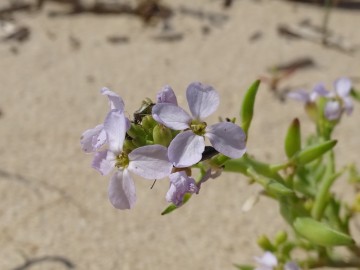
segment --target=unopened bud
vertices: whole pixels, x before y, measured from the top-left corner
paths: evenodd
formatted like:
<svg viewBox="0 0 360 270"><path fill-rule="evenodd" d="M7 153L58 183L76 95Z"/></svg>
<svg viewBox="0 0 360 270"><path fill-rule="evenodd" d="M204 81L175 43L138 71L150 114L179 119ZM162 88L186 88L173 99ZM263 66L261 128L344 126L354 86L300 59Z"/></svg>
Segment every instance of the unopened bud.
<svg viewBox="0 0 360 270"><path fill-rule="evenodd" d="M162 125L159 124L155 126L153 130L153 140L155 144L158 144L168 147L172 139L172 134L170 129Z"/></svg>
<svg viewBox="0 0 360 270"><path fill-rule="evenodd" d="M157 122L155 121L151 115L147 115L143 117L142 120L141 124L144 129L148 131L152 131L155 126L156 126Z"/></svg>
<svg viewBox="0 0 360 270"><path fill-rule="evenodd" d="M275 236L275 237L274 241L276 246L277 246L284 243L285 241L286 243L287 237L287 233L285 231L282 231L278 232Z"/></svg>
<svg viewBox="0 0 360 270"><path fill-rule="evenodd" d="M261 235L257 240L258 245L264 250L273 252L277 249L275 247L270 241L266 235Z"/></svg>

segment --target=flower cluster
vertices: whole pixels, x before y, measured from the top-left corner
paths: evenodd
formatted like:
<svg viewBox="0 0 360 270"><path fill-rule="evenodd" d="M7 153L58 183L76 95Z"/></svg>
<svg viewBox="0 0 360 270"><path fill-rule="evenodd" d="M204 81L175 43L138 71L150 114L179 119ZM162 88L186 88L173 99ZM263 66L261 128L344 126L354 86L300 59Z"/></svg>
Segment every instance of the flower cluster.
<svg viewBox="0 0 360 270"><path fill-rule="evenodd" d="M212 153L220 153L231 158L239 158L243 156L246 150L245 143L245 133L240 127L231 122L222 122L209 126L203 119L216 111L220 100L218 93L210 86L195 81L187 87L186 95L191 115L178 106L176 95L170 86L165 86L157 95L155 104L149 98L144 101L140 109L135 112L132 121L125 114L125 106L122 98L105 87L100 92L109 99L110 108L103 123L84 132L81 137L81 147L85 153L94 153L92 167L104 175L110 174L111 171L115 170L111 178L108 192L110 201L115 208L122 209L129 209L134 206L136 199L135 186L131 174L135 174L147 179L157 179L169 177L170 181L170 187L165 199L177 206L182 205L186 194L198 193L201 183L214 176L209 168L198 182L192 177L189 168L205 159L205 151L210 147L205 145L205 136L210 140Z"/></svg>
<svg viewBox="0 0 360 270"><path fill-rule="evenodd" d="M322 97L326 100L325 107L324 105L323 113L327 120L331 121L335 121L339 120L344 112L348 115L352 114L353 109L353 105L350 96L352 85L351 81L347 78L343 77L338 79L334 83L334 91L328 91L323 84L319 84L314 87L311 93L309 93L304 90L300 90L289 93L288 96L293 99L303 102L308 109L308 113L309 111L312 116L311 109L314 107L317 100Z"/></svg>

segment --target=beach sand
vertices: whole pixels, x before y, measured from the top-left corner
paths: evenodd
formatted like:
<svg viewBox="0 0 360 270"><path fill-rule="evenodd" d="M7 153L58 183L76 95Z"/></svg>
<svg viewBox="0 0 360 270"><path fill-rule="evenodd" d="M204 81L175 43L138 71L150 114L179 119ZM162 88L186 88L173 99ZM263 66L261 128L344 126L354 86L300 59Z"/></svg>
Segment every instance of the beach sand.
<svg viewBox="0 0 360 270"><path fill-rule="evenodd" d="M280 88L301 88L310 89L318 82L323 82L332 88L332 81L341 76L360 77L360 52L349 54L305 40L287 39L279 36L276 29L279 24L293 24L305 19L320 26L324 11L316 6L277 1L235 1L231 8L224 10L220 1L187 1L175 0L165 2L176 12L169 23L174 40L161 40L163 23L147 26L137 17L126 15L111 15L81 14L70 16L48 17L50 11L63 9L63 5L46 2L43 11L28 13L17 12L14 16L18 23L28 26L31 31L29 40L23 43L9 42L0 43L0 107L1 111L0 128L0 269L11 270L24 264L28 259L45 258L43 262L34 264L31 269L67 269L66 262L72 263L76 269L94 270L195 269L199 270L234 269L233 263L253 263L253 257L262 255L262 251L256 244L256 238L261 234L271 235L287 226L280 218L277 204L264 196L249 212L242 212L243 203L262 189L257 186L249 186L246 177L234 174L226 174L203 185L201 191L186 205L169 215L160 215L167 205L165 195L169 185L167 179L159 180L151 190L152 181L136 178L137 200L135 208L130 211L120 211L113 208L107 198L108 177L102 176L90 167L92 158L81 151L79 139L83 131L102 122L108 110L107 99L98 92L104 85L123 97L129 117L138 108L145 97L154 98L163 85L171 85L178 96L179 103L186 108L185 89L190 82L197 81L212 85L221 95L219 110L209 118L209 123L221 117L238 117L242 96L251 83L261 76L269 76L268 68L301 57L311 57L316 67L298 71L280 82ZM314 131L300 103L289 100L282 103L269 89L268 84L262 83L256 102L255 113L247 147L248 152L261 160L276 163L284 161L283 141L288 125L296 117L300 118L305 136ZM345 117L333 136L340 141L336 147L339 166L353 162L359 167L360 106L356 104L352 117ZM359 11L335 9L331 16L329 28L355 44L360 44L360 32L355 25L360 25ZM337 192L348 197L354 195L344 181L337 185ZM215 16L196 17L185 12L186 8ZM110 36L121 36L119 44L107 41ZM360 89L360 81L355 82L355 86Z"/></svg>

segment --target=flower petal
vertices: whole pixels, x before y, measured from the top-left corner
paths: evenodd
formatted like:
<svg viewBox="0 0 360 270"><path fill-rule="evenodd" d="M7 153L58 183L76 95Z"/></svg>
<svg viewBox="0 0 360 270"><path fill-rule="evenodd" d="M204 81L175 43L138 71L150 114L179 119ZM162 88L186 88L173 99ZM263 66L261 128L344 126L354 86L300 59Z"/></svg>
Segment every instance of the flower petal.
<svg viewBox="0 0 360 270"><path fill-rule="evenodd" d="M168 176L171 172L173 166L169 161L167 154L167 148L163 146L159 145L150 145L137 148L131 152L130 152L128 156L130 161L128 169L132 172L147 179L157 179L162 178Z"/></svg>
<svg viewBox="0 0 360 270"><path fill-rule="evenodd" d="M255 269L263 270L272 269L277 266L278 262L277 258L270 252L265 252L263 256L259 258L260 257L255 257L255 259L259 265L260 266Z"/></svg>
<svg viewBox="0 0 360 270"><path fill-rule="evenodd" d="M172 141L169 146L168 152L169 160L173 163L175 167L187 167L195 164L200 161L202 157L202 153L204 152L205 146L204 138L193 133L192 131L188 130L177 135Z"/></svg>
<svg viewBox="0 0 360 270"><path fill-rule="evenodd" d="M108 114L104 122L104 129L107 135L107 140L109 145L109 149L113 152L115 153L119 153L122 151L123 143L125 138L126 130L126 119L124 115L124 112L120 110L111 110Z"/></svg>
<svg viewBox="0 0 360 270"><path fill-rule="evenodd" d="M121 97L117 94L113 92L107 88L106 89L105 87L101 89L101 94L107 96L109 100L110 108L112 110L114 109L123 111L124 109L124 103Z"/></svg>
<svg viewBox="0 0 360 270"><path fill-rule="evenodd" d="M301 270L299 266L294 262L290 261L291 262L287 262L284 266L284 270Z"/></svg>
<svg viewBox="0 0 360 270"><path fill-rule="evenodd" d="M178 105L176 96L173 90L170 86L167 85L163 87L157 95L157 103L171 103L175 105Z"/></svg>
<svg viewBox="0 0 360 270"><path fill-rule="evenodd" d="M80 142L82 150L87 153L94 152L98 149L103 145L105 144L106 140L106 135L103 129L103 124L101 124L95 127L96 128L86 130L82 135L80 139Z"/></svg>
<svg viewBox="0 0 360 270"><path fill-rule="evenodd" d="M213 87L203 84L199 82L194 82L189 85L187 89L186 95L190 110L193 116L197 119L203 120L205 118L215 112L219 104L220 100L219 95Z"/></svg>
<svg viewBox="0 0 360 270"><path fill-rule="evenodd" d="M209 138L211 143L216 150L221 153L229 157L234 158L239 158L245 154L246 150L246 136L243 130L238 126L230 122L221 122L211 126L207 128L205 136Z"/></svg>
<svg viewBox="0 0 360 270"><path fill-rule="evenodd" d="M337 79L334 83L335 92L336 92L338 96L343 97L345 97L349 95L352 87L352 84L350 79L344 77L342 78Z"/></svg>
<svg viewBox="0 0 360 270"><path fill-rule="evenodd" d="M192 119L190 115L185 111L181 108L173 104L167 103L157 103L152 109L152 115L155 120L160 123L172 129L178 130L182 130L187 128L189 127L189 123Z"/></svg>
<svg viewBox="0 0 360 270"><path fill-rule="evenodd" d="M115 165L115 157L113 153L109 151L105 150L106 151L97 152L95 153L92 164L92 167L98 171L103 175L106 175L110 173L114 167Z"/></svg>
<svg viewBox="0 0 360 270"><path fill-rule="evenodd" d="M326 104L324 113L326 118L331 121L333 120L337 120L340 118L342 110L341 109L340 103L337 101L330 101Z"/></svg>
<svg viewBox="0 0 360 270"><path fill-rule="evenodd" d="M166 195L166 200L175 204L175 205L179 206L183 203L184 195L187 193L198 193L199 188L197 187L194 179L190 177L188 177L186 173L183 171L179 171L181 172L176 172L169 175L170 181L170 187Z"/></svg>
<svg viewBox="0 0 360 270"><path fill-rule="evenodd" d="M310 102L310 94L305 91L306 90L301 89L300 90L294 91L291 92L287 94L287 98L288 97L297 101L299 101L305 103L305 104Z"/></svg>
<svg viewBox="0 0 360 270"><path fill-rule="evenodd" d="M352 101L350 97L344 97L343 100L343 106L345 111L347 115L350 115L352 113L353 109L353 105Z"/></svg>
<svg viewBox="0 0 360 270"><path fill-rule="evenodd" d="M127 170L122 171L120 170L113 175L110 181L108 192L109 199L111 203L115 208L120 209L131 209L135 205L136 199L136 195L135 186L133 181Z"/></svg>
<svg viewBox="0 0 360 270"><path fill-rule="evenodd" d="M311 93L314 93L319 96L328 97L332 96L332 93L326 89L324 84L322 83L320 83L314 86L316 87L313 88L313 92Z"/></svg>

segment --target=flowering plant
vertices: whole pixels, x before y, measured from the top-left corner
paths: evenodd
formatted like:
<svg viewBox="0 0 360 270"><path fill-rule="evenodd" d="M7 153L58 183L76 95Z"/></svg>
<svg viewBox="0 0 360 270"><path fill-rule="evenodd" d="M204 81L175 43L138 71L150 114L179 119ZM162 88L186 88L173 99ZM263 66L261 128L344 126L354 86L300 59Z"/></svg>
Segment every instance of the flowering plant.
<svg viewBox="0 0 360 270"><path fill-rule="evenodd" d="M290 270L315 268L324 266L335 267L360 267L360 248L354 241L349 223L360 210L360 200L356 199L352 206L344 202L331 192L331 188L335 181L347 171L357 192L360 190L360 175L354 166L348 166L340 170L335 167L335 155L333 149L338 141L332 139L332 132L340 122L344 113L351 114L353 107L351 97L359 100L359 95L352 86L351 81L345 77L335 81L334 92L327 91L323 85L317 85L311 93L301 90L289 94L290 98L302 101L308 114L316 127L316 133L306 140L302 138L300 121L294 118L285 137L284 148L287 160L279 164L271 164L260 161L253 157L246 148L247 136L254 113L254 105L260 82L255 81L246 92L242 102L240 126L236 124L236 118L209 125L204 119L216 111L220 101L219 95L213 87L197 82L191 83L186 90L186 97L191 115L178 105L176 95L170 86L163 87L157 95L155 102L148 98L144 100L141 106L130 120L125 114L125 104L119 95L105 88L100 92L108 98L110 107L103 123L82 133L81 146L83 151L94 154L92 166L103 175L115 171L111 177L108 191L110 203L117 209L131 209L135 204L136 198L135 187L131 174L136 174L146 179L169 178L169 189L165 197L170 204L161 214L167 214L187 203L193 194L198 194L202 186L208 179L217 177L223 172L233 172L242 174L263 187L263 195L278 201L281 215L289 225L291 237L284 231L279 231L272 241L266 235L259 236L258 243L265 253L262 257L255 257L258 266L236 265L240 269L285 269ZM348 252L346 259L341 258L337 253L337 246L345 246ZM301 251L304 255L302 260L296 259L295 251ZM205 139L209 140L208 146Z"/></svg>

